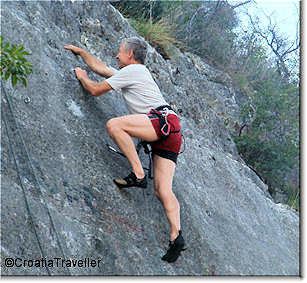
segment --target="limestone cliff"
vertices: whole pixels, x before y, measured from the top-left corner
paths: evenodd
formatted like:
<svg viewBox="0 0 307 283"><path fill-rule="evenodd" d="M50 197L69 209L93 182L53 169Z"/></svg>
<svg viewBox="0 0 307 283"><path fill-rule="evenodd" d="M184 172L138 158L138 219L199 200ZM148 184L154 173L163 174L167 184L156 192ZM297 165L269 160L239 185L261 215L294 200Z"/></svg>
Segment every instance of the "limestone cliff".
<svg viewBox="0 0 307 283"><path fill-rule="evenodd" d="M10 268L2 266L2 275L40 274L103 275L299 275L299 215L281 204L275 204L268 195L266 186L245 164L239 156L225 124L235 121L239 111L236 101L236 95L227 76L192 54L186 54L176 51L170 60L166 61L151 47L149 51L147 65L168 102L174 103L183 110L181 119L185 136L186 150L179 158L174 184L174 191L181 205L182 228L186 239L188 248L174 265L160 260L168 243L168 225L161 205L153 194L152 183L144 194L140 189L120 191L113 185L112 178L129 172L129 166L126 160L109 152L104 142L110 142L104 125L108 119L127 113L120 93L112 92L98 98L92 97L83 91L72 70L76 66L85 67L80 59L63 49L64 44L71 43L82 46L112 66L116 67L115 55L121 38L137 34L119 12L107 2L93 1L1 1L1 34L12 43L22 43L33 54L28 58L34 64L34 72L29 78L29 88L18 88L15 92L6 82L1 85L1 253L2 264L7 257L27 259L46 258L102 259L99 267L18 267ZM141 155L146 166L146 156ZM92 78L99 79L91 73Z"/></svg>

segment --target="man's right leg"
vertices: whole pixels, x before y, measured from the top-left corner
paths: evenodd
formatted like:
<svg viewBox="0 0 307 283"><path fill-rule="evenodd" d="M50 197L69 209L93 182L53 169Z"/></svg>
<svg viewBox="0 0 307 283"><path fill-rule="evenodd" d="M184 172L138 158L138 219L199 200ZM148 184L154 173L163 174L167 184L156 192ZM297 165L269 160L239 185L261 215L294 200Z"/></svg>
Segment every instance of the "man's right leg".
<svg viewBox="0 0 307 283"><path fill-rule="evenodd" d="M140 179L144 177L144 172L142 167L141 162L137 154L135 146L133 142L132 137L134 137L150 142L154 141L158 139L157 135L152 125L150 120L147 115L141 114L136 114L132 115L128 115L111 119L107 123L107 128L108 132L111 137L119 147L123 153L127 158L132 167L133 172L135 173L136 177Z"/></svg>

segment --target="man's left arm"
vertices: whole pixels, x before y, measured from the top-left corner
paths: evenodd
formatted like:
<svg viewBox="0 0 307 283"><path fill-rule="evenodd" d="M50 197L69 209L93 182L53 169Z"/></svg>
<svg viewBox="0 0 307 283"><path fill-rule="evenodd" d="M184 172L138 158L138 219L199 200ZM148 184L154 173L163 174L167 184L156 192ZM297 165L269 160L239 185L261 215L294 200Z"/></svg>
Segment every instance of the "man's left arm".
<svg viewBox="0 0 307 283"><path fill-rule="evenodd" d="M86 72L80 68L76 68L75 71L77 77L81 83L84 88L92 95L95 96L99 96L111 90L112 90L112 88L106 81L98 82L93 81L90 79L89 78Z"/></svg>

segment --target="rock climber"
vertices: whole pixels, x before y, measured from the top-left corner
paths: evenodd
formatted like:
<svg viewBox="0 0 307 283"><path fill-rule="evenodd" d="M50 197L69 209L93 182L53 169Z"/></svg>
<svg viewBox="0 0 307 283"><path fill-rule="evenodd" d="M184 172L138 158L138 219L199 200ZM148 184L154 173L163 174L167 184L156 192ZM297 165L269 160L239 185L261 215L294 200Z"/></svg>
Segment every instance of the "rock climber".
<svg viewBox="0 0 307 283"><path fill-rule="evenodd" d="M92 71L106 78L105 80L98 82L89 79L86 71L78 67L74 69L76 76L86 91L95 96L100 96L111 90L121 90L130 115L110 119L106 124L108 133L128 160L132 167L132 171L127 177L113 179L114 183L120 188L138 187L147 188L147 178L136 150L132 137L151 143L153 157L154 183L155 195L163 205L170 227L170 236L169 247L162 259L168 262L175 262L184 248L185 243L180 226L180 205L172 189L172 185L176 164L182 141L180 121L177 115L163 97L150 72L144 64L147 52L147 45L143 40L137 37L132 37L122 40L116 59L118 60L119 70L109 67L84 49L73 45L65 45L64 48L80 56Z"/></svg>

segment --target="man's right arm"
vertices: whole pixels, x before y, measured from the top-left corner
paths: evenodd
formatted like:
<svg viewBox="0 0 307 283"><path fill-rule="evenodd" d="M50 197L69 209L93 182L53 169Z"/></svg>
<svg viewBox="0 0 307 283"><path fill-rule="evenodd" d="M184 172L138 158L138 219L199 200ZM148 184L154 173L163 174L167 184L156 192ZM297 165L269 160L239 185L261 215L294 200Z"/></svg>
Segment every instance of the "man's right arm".
<svg viewBox="0 0 307 283"><path fill-rule="evenodd" d="M98 59L89 53L85 50L81 48L77 47L73 45L65 45L64 48L68 50L71 50L74 54L79 55L80 55L86 64L96 73L104 77L108 78L114 75L114 71L110 68L103 62Z"/></svg>

